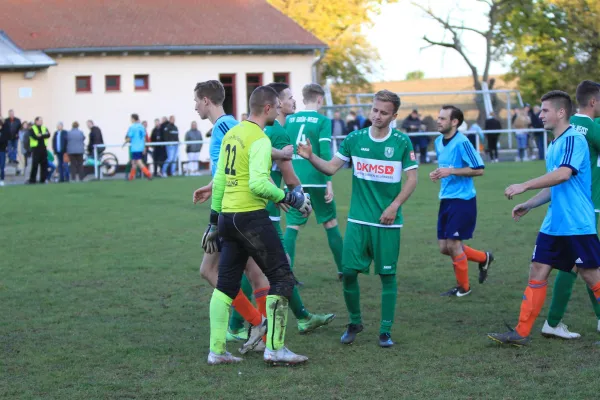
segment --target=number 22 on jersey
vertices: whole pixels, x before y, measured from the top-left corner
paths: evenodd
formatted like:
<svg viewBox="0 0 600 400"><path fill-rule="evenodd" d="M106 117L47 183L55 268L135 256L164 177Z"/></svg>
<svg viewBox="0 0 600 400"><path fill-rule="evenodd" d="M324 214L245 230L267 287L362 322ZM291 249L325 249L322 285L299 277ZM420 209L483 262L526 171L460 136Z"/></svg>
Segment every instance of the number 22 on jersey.
<svg viewBox="0 0 600 400"><path fill-rule="evenodd" d="M225 174L234 176L236 175L235 164L236 156L237 152L236 147L235 145L231 146L230 144L226 144L225 150L227 153L225 168ZM231 165L230 163L231 160Z"/></svg>

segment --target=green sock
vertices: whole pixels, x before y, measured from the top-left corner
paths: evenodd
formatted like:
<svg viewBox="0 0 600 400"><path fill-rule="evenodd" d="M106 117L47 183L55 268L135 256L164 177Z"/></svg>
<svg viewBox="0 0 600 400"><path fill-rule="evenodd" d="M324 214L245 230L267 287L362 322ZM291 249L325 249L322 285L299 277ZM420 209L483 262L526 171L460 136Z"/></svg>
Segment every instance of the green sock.
<svg viewBox="0 0 600 400"><path fill-rule="evenodd" d="M305 308L298 290L297 286L294 286L292 295L289 300L289 307L295 316L298 320L308 318L310 314Z"/></svg>
<svg viewBox="0 0 600 400"><path fill-rule="evenodd" d="M342 272L342 260L343 244L343 240L337 225L333 227L326 229L326 232L329 246L334 257L338 272Z"/></svg>
<svg viewBox="0 0 600 400"><path fill-rule="evenodd" d="M380 275L382 286L381 313L381 317L380 334L385 333L390 333L394 319L397 296L397 284L396 275Z"/></svg>
<svg viewBox="0 0 600 400"><path fill-rule="evenodd" d="M350 318L350 322L353 324L361 324L360 299L360 291L358 281L358 273L356 270L344 269L343 281L344 298Z"/></svg>
<svg viewBox="0 0 600 400"><path fill-rule="evenodd" d="M268 295L266 300L267 316L268 321L267 340L266 347L271 350L278 350L284 346L288 312L288 300L286 297L277 295Z"/></svg>
<svg viewBox="0 0 600 400"><path fill-rule="evenodd" d="M226 345L227 323L229 316L229 310L233 300L225 294L217 289L216 288L213 292L210 303L210 350L216 354L224 354L226 351Z"/></svg>
<svg viewBox="0 0 600 400"><path fill-rule="evenodd" d="M298 235L298 231L299 230L287 227L284 236L284 245L286 252L290 258L290 267L294 266L295 259L296 241Z"/></svg>
<svg viewBox="0 0 600 400"><path fill-rule="evenodd" d="M567 272L559 270L555 280L550 308L548 314L548 324L552 327L556 327L563 317L566 311L567 306L570 299L575 281L577 277L577 274L573 272Z"/></svg>
<svg viewBox="0 0 600 400"><path fill-rule="evenodd" d="M230 331L236 332L243 328L244 328L244 320L242 316L233 308L229 323L229 327ZM253 289L250 283L245 274L242 277L241 285L241 289L248 299L252 299L253 293Z"/></svg>
<svg viewBox="0 0 600 400"><path fill-rule="evenodd" d="M596 297L593 291L586 285L587 290L590 300L591 300L593 309L598 320L600 320L600 303Z"/></svg>

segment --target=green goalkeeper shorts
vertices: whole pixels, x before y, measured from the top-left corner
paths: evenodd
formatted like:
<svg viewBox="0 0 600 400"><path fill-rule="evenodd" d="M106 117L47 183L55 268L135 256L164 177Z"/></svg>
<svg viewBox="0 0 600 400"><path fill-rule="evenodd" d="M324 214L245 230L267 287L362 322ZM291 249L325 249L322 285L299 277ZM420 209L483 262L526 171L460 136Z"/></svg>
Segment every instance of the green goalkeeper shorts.
<svg viewBox="0 0 600 400"><path fill-rule="evenodd" d="M309 187L304 189L304 191L309 194L314 214L319 225L327 222L336 218L336 210L335 199L330 203L326 203L324 198L326 189L325 187ZM286 220L287 226L301 226L307 224L308 218L303 217L298 210L291 208L286 216Z"/></svg>
<svg viewBox="0 0 600 400"><path fill-rule="evenodd" d="M374 263L374 273L381 275L391 275L396 274L396 266L399 255L401 232L401 228L384 228L348 222L344 236L342 263L344 269L358 270L358 272L368 274L370 270L371 261Z"/></svg>

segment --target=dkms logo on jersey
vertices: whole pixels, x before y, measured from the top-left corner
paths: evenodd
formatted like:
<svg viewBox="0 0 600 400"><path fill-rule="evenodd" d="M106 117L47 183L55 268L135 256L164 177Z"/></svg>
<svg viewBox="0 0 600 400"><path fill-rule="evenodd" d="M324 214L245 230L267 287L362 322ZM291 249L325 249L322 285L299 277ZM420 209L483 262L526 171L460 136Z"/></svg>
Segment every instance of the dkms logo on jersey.
<svg viewBox="0 0 600 400"><path fill-rule="evenodd" d="M391 183L397 183L401 181L402 163L398 161L390 161L373 159L358 157L352 157L354 168L354 174L357 178L372 181Z"/></svg>

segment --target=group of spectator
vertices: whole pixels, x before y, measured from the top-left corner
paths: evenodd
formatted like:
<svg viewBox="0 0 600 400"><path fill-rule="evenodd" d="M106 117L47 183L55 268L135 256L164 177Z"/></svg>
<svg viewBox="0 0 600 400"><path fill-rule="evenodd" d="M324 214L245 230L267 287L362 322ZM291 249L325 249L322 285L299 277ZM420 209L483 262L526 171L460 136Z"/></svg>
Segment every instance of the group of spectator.
<svg viewBox="0 0 600 400"><path fill-rule="evenodd" d="M542 160L545 159L544 148L544 132L536 132L532 134L522 131L526 129L543 129L543 124L539 117L540 113L540 107L536 105L532 108L528 103L522 108L516 109L512 117L512 125L516 131L516 135L518 152L517 161L527 161L533 158L533 147L532 142L535 141L535 144L538 149L538 159Z"/></svg>

